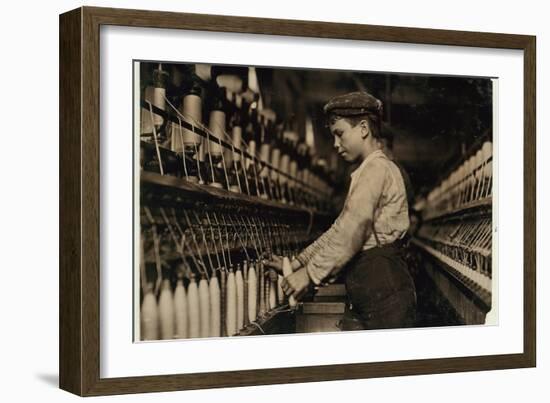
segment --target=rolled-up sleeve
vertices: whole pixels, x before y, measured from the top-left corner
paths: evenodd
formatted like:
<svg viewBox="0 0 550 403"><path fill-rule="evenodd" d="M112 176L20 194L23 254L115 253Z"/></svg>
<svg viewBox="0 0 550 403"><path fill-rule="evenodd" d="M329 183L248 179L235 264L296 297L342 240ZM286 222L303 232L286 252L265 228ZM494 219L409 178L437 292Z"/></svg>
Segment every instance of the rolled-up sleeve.
<svg viewBox="0 0 550 403"><path fill-rule="evenodd" d="M330 235L331 231L327 230L318 238L300 253L296 258L302 266L306 266L311 259L318 251L322 249L325 244L327 239ZM340 219L338 217L335 223Z"/></svg>
<svg viewBox="0 0 550 403"><path fill-rule="evenodd" d="M379 160L374 160L369 163L368 169L363 169L349 193L341 213L331 227L316 241L302 252L298 257L299 261L305 266L310 277L315 284L319 284L327 277L338 272L362 247L365 241L371 232L374 212L384 188L387 178L387 171L383 162Z"/></svg>

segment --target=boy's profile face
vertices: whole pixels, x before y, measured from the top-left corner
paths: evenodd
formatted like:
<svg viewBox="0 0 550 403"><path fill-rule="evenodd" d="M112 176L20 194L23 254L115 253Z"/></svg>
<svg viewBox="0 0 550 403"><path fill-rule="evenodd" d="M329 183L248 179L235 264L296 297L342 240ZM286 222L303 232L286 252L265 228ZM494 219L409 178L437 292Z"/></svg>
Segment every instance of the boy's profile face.
<svg viewBox="0 0 550 403"><path fill-rule="evenodd" d="M367 121L362 121L354 126L345 118L330 119L329 129L334 138L334 147L337 151L339 156L347 162L354 163L362 156L364 140L362 133L365 129L364 125Z"/></svg>

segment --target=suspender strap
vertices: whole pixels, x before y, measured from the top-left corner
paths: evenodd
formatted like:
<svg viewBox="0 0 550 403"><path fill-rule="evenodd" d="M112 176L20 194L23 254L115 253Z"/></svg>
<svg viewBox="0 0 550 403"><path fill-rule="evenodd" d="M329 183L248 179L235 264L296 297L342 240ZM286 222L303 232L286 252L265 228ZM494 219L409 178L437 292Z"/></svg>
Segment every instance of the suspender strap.
<svg viewBox="0 0 550 403"><path fill-rule="evenodd" d="M374 235L377 246L377 247L381 247L382 246L376 233L374 226L374 221L373 221L371 226L373 235Z"/></svg>

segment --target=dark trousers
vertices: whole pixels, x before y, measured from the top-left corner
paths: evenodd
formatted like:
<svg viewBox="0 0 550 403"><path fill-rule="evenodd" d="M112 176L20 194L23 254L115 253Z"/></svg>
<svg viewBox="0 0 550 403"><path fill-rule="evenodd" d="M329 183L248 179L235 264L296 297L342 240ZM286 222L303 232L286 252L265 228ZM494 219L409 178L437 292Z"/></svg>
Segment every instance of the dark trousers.
<svg viewBox="0 0 550 403"><path fill-rule="evenodd" d="M348 302L342 325L342 330L355 330L401 328L411 327L415 325L416 307L416 295L414 283L408 271L404 256L404 249L394 243L360 252L347 265L344 271Z"/></svg>

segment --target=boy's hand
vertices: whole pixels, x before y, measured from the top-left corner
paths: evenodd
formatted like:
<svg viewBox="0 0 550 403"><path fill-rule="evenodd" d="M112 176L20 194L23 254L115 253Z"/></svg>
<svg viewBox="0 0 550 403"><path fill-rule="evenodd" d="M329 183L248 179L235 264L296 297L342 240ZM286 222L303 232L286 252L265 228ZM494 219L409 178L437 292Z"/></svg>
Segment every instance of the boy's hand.
<svg viewBox="0 0 550 403"><path fill-rule="evenodd" d="M282 285L283 290L287 296L293 296L297 300L301 299L308 289L311 283L311 280L305 266L292 274L284 278Z"/></svg>
<svg viewBox="0 0 550 403"><path fill-rule="evenodd" d="M262 261L265 267L269 269L276 270L274 271L278 274L283 275L283 258L280 256L276 255L272 255L271 259L265 259Z"/></svg>

